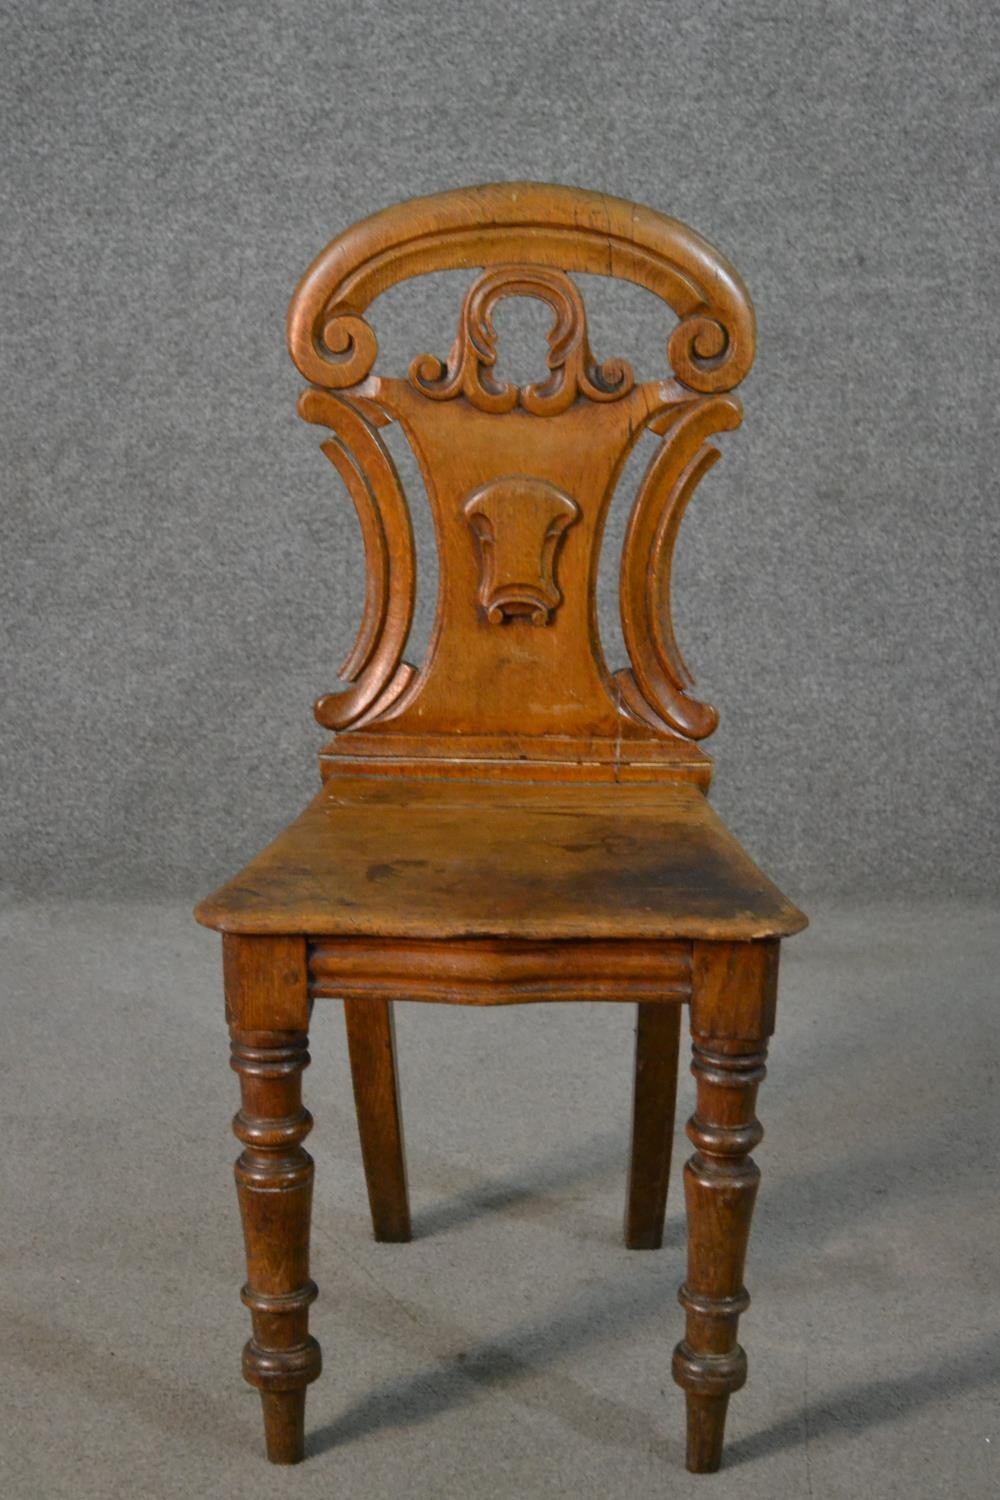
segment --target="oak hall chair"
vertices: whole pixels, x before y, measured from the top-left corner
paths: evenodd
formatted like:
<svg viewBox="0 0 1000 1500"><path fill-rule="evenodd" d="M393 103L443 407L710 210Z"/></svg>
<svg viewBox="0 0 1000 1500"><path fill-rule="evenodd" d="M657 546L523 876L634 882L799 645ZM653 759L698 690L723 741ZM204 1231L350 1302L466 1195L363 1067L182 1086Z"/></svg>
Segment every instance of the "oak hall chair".
<svg viewBox="0 0 1000 1500"><path fill-rule="evenodd" d="M630 202L574 189L521 183L456 190L394 206L339 234L307 270L290 303L289 351L307 383L298 411L325 431L323 447L358 510L368 571L359 636L339 675L350 685L317 700L315 715L335 736L321 753L322 789L302 814L236 877L197 908L197 919L223 934L225 998L243 1104L233 1125L244 1149L235 1167L249 1266L242 1295L254 1322L242 1369L262 1398L268 1458L286 1464L303 1457L305 1389L320 1373L320 1348L308 1332L312 1160L301 1144L313 1124L300 1099L311 1005L325 996L343 999L360 1137L375 1237L405 1242L410 1225L392 1022L394 1000L490 1005L542 1001L615 1001L637 1005L635 1085L624 1241L634 1250L660 1247L669 1171L681 1006L689 1006L698 1106L686 1130L695 1150L684 1171L689 1243L687 1276L679 1294L687 1322L672 1369L687 1398L687 1467L704 1472L719 1467L728 1398L747 1378L736 1325L749 1300L741 1277L759 1173L749 1154L763 1135L754 1108L774 1020L779 943L806 921L752 862L706 801L712 761L700 747L718 714L695 696L670 623L670 563L679 523L696 484L719 455L706 439L741 422L735 389L754 358L754 313L742 281L723 257L685 225ZM377 342L364 314L377 295L410 277L460 268L471 273L450 355L418 354L405 377L373 374ZM623 278L655 293L678 318L666 345L672 376L639 384L624 359L595 359L575 272ZM435 625L423 663L405 660L417 579L410 511L381 430L398 421L417 456L433 512L440 578ZM632 447L646 429L659 439L631 507L620 567L620 620L629 664L612 671L600 648L595 597L602 532L612 493ZM551 309L546 378L522 388L497 379L494 309L504 297L538 298Z"/></svg>

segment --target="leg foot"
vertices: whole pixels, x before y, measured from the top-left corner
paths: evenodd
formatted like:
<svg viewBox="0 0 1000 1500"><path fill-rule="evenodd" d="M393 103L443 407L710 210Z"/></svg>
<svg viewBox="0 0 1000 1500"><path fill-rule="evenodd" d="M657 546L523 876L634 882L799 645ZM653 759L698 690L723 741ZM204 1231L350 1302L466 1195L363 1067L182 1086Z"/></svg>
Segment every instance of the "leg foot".
<svg viewBox="0 0 1000 1500"><path fill-rule="evenodd" d="M397 1076L392 1003L384 999L345 999L344 1010L360 1140L375 1240L386 1242L406 1242L412 1238L405 1161L405 1152Z"/></svg>
<svg viewBox="0 0 1000 1500"><path fill-rule="evenodd" d="M686 1397L687 1415L687 1435L686 1468L693 1473L714 1473L720 1468L724 1436L725 1421L729 1398L728 1393L721 1396L700 1396L689 1393Z"/></svg>
<svg viewBox="0 0 1000 1500"><path fill-rule="evenodd" d="M304 1453L305 1389L298 1389L273 1393L261 1392L267 1458L272 1464L293 1464L301 1461Z"/></svg>
<svg viewBox="0 0 1000 1500"><path fill-rule="evenodd" d="M661 1248L673 1142L681 1005L641 1001L637 1006L632 1132L625 1220L625 1244L632 1250Z"/></svg>

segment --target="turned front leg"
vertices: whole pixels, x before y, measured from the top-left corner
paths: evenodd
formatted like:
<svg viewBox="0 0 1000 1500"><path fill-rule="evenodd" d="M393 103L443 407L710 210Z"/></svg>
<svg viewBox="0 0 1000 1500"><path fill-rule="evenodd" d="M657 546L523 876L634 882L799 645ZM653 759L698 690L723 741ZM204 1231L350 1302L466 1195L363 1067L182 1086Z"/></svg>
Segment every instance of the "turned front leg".
<svg viewBox="0 0 1000 1500"><path fill-rule="evenodd" d="M302 1103L302 1074L309 1061L307 1033L308 1001L304 986L304 946L291 939L231 939L239 948L226 952L227 1005L230 1013L232 1065L240 1077L242 1103L232 1127L243 1147L235 1171L247 1256L247 1280L241 1295L252 1316L253 1334L243 1351L243 1374L261 1394L268 1459L276 1463L295 1463L303 1457L306 1386L321 1373L320 1345L308 1333L308 1310L318 1291L309 1274L309 1241L314 1163L302 1144L313 1123ZM283 1030L293 1020L301 1025Z"/></svg>
<svg viewBox="0 0 1000 1500"><path fill-rule="evenodd" d="M767 1039L773 1029L778 947L776 943L730 944L696 944L691 1009L692 1069L697 1085L697 1103L686 1132L695 1150L684 1171L688 1229L688 1272L678 1297L686 1313L686 1335L674 1353L673 1376L685 1391L687 1407L687 1467L694 1472L713 1472L720 1466L729 1396L746 1382L747 1358L737 1339L739 1317L751 1300L743 1284L744 1264L760 1173L750 1154L764 1134L755 1112L758 1087L765 1075Z"/></svg>

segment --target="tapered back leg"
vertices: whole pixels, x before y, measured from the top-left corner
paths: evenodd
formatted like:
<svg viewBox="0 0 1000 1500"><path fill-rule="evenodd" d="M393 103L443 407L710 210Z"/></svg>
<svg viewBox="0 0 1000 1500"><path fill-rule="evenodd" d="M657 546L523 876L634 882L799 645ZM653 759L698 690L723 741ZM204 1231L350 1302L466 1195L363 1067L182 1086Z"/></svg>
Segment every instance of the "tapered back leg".
<svg viewBox="0 0 1000 1500"><path fill-rule="evenodd" d="M657 1249L661 1247L670 1172L674 1127L681 1006L675 1003L641 1002L637 1004L631 1144L625 1218L625 1244L632 1249Z"/></svg>
<svg viewBox="0 0 1000 1500"><path fill-rule="evenodd" d="M402 1120L397 1076L393 1008L390 1001L377 998L345 999L345 1019L361 1148L375 1239L386 1242L405 1242L411 1239L411 1229Z"/></svg>

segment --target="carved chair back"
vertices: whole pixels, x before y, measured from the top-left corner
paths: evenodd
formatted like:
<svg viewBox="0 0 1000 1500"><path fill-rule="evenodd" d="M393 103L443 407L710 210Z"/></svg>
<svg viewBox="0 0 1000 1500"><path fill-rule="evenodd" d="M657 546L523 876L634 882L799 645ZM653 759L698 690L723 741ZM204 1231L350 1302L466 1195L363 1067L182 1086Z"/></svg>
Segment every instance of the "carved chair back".
<svg viewBox="0 0 1000 1500"><path fill-rule="evenodd" d="M350 686L319 698L315 716L336 735L321 757L323 767L474 772L606 778L680 776L708 785L711 761L696 743L716 727L717 712L692 694L693 679L676 645L670 614L671 560L679 523L694 487L719 454L706 439L741 422L741 405L732 392L753 362L755 326L750 296L729 263L689 227L636 204L575 189L523 183L458 190L398 205L351 227L322 251L295 291L289 314L289 352L310 386L299 399L301 416L329 430L322 448L339 472L358 512L366 556L366 595L360 630L340 675ZM378 344L364 313L379 294L408 278L461 267L472 273L450 355L417 354L404 377L373 374ZM622 278L654 292L679 318L667 341L667 378L638 384L626 360L594 358L575 272ZM596 591L601 542L611 497L631 450L647 428L660 438L631 506L620 566L620 613L629 666L612 672L600 647ZM381 429L399 422L419 462L432 512L439 563L438 605L425 661L404 660L415 605L416 559L410 510ZM551 309L546 379L523 387L497 378L494 310L505 297L538 298Z"/></svg>

